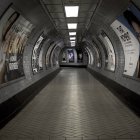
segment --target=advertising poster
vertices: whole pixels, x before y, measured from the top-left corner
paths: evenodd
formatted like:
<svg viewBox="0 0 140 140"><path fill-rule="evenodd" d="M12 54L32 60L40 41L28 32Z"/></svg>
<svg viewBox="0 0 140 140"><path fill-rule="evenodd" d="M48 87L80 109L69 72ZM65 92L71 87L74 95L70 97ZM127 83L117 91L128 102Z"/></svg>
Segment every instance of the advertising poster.
<svg viewBox="0 0 140 140"><path fill-rule="evenodd" d="M69 49L67 50L68 52L68 57L69 63L74 63L74 53L73 49Z"/></svg>
<svg viewBox="0 0 140 140"><path fill-rule="evenodd" d="M140 62L139 64L140 58L139 60L140 56L140 13L139 9L138 9L131 3L127 9L111 24L111 26L116 33L120 40L124 51L125 59L124 74L126 75L140 78Z"/></svg>
<svg viewBox="0 0 140 140"><path fill-rule="evenodd" d="M24 76L23 63L23 51L29 36L33 28L33 25L12 8L10 7L3 15L0 20L0 84L5 83L7 82L21 77Z"/></svg>
<svg viewBox="0 0 140 140"><path fill-rule="evenodd" d="M113 46L110 40L107 35L103 32L99 35L99 37L100 39L104 45L105 49L104 47L106 54L106 61L105 59L106 65L105 66L108 70L115 71L115 54Z"/></svg>
<svg viewBox="0 0 140 140"><path fill-rule="evenodd" d="M39 70L43 70L43 50L44 50L42 46L39 54L39 61L38 59L39 63Z"/></svg>
<svg viewBox="0 0 140 140"><path fill-rule="evenodd" d="M33 49L32 58L32 66L33 72L34 74L38 72L43 69L42 64L42 55L43 51L42 53L43 49L42 51L42 46L44 38L44 34L42 33L37 40Z"/></svg>

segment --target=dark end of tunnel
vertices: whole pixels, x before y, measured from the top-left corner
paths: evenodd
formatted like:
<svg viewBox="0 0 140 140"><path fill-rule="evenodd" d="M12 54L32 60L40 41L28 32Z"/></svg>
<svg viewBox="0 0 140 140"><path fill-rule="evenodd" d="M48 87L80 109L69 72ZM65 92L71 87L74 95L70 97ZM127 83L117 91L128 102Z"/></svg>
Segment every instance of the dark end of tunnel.
<svg viewBox="0 0 140 140"><path fill-rule="evenodd" d="M4 102L0 104L0 113L1 111L0 118L0 129L4 127L11 119L15 117L17 113L18 113L33 99L47 84L59 73L60 69L59 69L55 71L45 77L34 84L25 89L8 100L7 100Z"/></svg>
<svg viewBox="0 0 140 140"><path fill-rule="evenodd" d="M87 65L60 65L60 67L64 68L68 67L75 68L87 68Z"/></svg>
<svg viewBox="0 0 140 140"><path fill-rule="evenodd" d="M113 93L116 97L129 108L139 117L140 117L140 96L134 92L124 87L110 79L92 70L88 68L87 70L98 80Z"/></svg>

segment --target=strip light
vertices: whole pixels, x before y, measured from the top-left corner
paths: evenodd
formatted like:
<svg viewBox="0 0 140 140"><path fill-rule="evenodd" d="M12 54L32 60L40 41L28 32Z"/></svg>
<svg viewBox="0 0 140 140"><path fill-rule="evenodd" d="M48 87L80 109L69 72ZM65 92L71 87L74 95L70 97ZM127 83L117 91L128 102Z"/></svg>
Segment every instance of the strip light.
<svg viewBox="0 0 140 140"><path fill-rule="evenodd" d="M76 35L76 32L69 32L69 35L72 36Z"/></svg>
<svg viewBox="0 0 140 140"><path fill-rule="evenodd" d="M76 40L76 37L70 37L70 40Z"/></svg>
<svg viewBox="0 0 140 140"><path fill-rule="evenodd" d="M71 43L72 48L74 45L75 47L75 43Z"/></svg>
<svg viewBox="0 0 140 140"><path fill-rule="evenodd" d="M65 9L66 17L78 17L79 7L80 6L65 6Z"/></svg>
<svg viewBox="0 0 140 140"><path fill-rule="evenodd" d="M77 29L77 23L68 23L67 26L68 24L68 29Z"/></svg>

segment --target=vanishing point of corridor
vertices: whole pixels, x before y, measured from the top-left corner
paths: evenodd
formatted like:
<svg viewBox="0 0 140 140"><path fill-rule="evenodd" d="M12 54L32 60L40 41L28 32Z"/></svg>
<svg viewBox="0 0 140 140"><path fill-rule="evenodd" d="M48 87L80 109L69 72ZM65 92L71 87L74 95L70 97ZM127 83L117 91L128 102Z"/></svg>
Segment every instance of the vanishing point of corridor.
<svg viewBox="0 0 140 140"><path fill-rule="evenodd" d="M14 118L0 131L0 140L58 140L56 139L63 140L94 140L98 140L102 139L111 140L119 139L120 140L134 138L140 139L140 119L128 108L116 97L105 87L90 74L86 69L80 68L63 68L60 72L35 98Z"/></svg>

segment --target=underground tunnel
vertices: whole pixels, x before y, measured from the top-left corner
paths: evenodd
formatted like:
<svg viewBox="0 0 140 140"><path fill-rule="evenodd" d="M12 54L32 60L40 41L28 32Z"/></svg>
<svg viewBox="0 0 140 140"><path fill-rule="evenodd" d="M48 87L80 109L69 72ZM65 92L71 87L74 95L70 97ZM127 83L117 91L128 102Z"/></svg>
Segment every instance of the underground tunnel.
<svg viewBox="0 0 140 140"><path fill-rule="evenodd" d="M0 140L140 140L140 0L0 0Z"/></svg>

